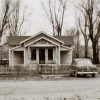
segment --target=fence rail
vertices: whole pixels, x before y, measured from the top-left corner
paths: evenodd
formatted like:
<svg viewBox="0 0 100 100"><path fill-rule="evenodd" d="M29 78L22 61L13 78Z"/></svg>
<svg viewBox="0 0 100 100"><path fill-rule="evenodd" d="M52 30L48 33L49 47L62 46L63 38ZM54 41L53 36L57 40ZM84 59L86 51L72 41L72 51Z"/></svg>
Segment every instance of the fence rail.
<svg viewBox="0 0 100 100"><path fill-rule="evenodd" d="M38 72L42 74L65 74L69 72L69 67L71 66L67 65L59 65L61 66L53 65L38 65L37 69L38 67Z"/></svg>
<svg viewBox="0 0 100 100"><path fill-rule="evenodd" d="M61 66L55 65L35 65L31 66L15 66L14 68L5 66L1 66L0 69L0 74L5 74L6 76L6 74L21 75L28 75L43 74L68 74L70 65L59 65Z"/></svg>

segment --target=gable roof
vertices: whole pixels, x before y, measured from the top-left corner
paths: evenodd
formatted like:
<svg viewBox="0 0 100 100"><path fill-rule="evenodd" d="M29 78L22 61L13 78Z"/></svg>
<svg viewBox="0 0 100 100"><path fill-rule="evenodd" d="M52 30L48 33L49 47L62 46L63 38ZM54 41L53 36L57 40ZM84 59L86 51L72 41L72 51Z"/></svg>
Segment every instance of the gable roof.
<svg viewBox="0 0 100 100"><path fill-rule="evenodd" d="M74 45L74 40L73 36L53 36L56 38L64 42L64 45Z"/></svg>
<svg viewBox="0 0 100 100"><path fill-rule="evenodd" d="M7 40L7 44L10 45L20 45L20 42L30 37L31 36L9 36Z"/></svg>
<svg viewBox="0 0 100 100"><path fill-rule="evenodd" d="M43 35L47 36L57 41L57 42L64 43L64 42L50 35L49 35L46 33L42 31L38 33L22 41L21 41L20 45L21 44L31 39L37 37L35 36Z"/></svg>
<svg viewBox="0 0 100 100"><path fill-rule="evenodd" d="M23 41L25 41L32 37L33 36L9 36L7 42L8 45L21 45L19 44ZM60 41L64 42L64 45L74 45L74 41L72 36L54 36L54 38Z"/></svg>

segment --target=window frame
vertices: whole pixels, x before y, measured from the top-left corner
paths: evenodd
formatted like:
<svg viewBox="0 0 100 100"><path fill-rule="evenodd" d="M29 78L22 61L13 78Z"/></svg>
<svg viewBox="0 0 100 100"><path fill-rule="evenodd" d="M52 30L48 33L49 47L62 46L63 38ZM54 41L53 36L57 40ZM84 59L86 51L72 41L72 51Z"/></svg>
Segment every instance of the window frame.
<svg viewBox="0 0 100 100"><path fill-rule="evenodd" d="M53 60L53 48L48 48L48 60ZM52 51L51 52L51 50L52 50Z"/></svg>
<svg viewBox="0 0 100 100"><path fill-rule="evenodd" d="M37 49L33 48L31 50L31 60L36 60L36 50Z"/></svg>

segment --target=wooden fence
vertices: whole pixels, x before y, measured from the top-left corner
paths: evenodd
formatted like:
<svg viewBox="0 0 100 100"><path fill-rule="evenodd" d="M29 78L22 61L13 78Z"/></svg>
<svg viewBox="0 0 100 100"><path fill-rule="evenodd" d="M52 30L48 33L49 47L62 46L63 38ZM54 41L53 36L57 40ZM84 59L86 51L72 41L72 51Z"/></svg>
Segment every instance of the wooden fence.
<svg viewBox="0 0 100 100"><path fill-rule="evenodd" d="M32 66L25 66L27 67L23 66L15 66L14 68L5 66L1 66L0 69L0 76L1 74L6 75L29 75L44 74L68 74L70 65L59 65L61 66L53 65L34 65Z"/></svg>
<svg viewBox="0 0 100 100"><path fill-rule="evenodd" d="M59 65L61 66L53 65L39 65L38 64L37 69L40 74L66 74L70 71L69 70L70 65Z"/></svg>

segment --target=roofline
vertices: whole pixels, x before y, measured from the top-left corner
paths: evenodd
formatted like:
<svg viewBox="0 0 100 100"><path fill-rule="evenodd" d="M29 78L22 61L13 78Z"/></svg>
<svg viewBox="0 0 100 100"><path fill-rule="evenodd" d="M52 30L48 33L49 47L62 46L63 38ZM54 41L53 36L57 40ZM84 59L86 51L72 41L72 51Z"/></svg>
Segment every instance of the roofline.
<svg viewBox="0 0 100 100"><path fill-rule="evenodd" d="M15 47L10 49L10 51L18 48L22 46L17 46Z"/></svg>
<svg viewBox="0 0 100 100"><path fill-rule="evenodd" d="M60 45L63 47L67 49L72 50L73 48L72 47L68 47Z"/></svg>
<svg viewBox="0 0 100 100"><path fill-rule="evenodd" d="M41 33L50 37L63 44L64 44L64 42L56 38L51 36L52 35L49 35L46 33L42 31L40 32L39 32L31 37L28 38L20 42L20 44L21 44L37 36L38 35L42 34Z"/></svg>

